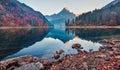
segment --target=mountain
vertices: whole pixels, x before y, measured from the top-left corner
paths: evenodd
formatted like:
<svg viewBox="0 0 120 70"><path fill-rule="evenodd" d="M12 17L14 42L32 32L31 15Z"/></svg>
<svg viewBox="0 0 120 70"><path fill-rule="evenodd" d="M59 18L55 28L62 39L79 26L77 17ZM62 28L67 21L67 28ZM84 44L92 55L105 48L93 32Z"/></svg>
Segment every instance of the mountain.
<svg viewBox="0 0 120 70"><path fill-rule="evenodd" d="M102 9L110 8L112 6L118 3L119 1L120 3L120 0L115 0L110 3L104 6Z"/></svg>
<svg viewBox="0 0 120 70"><path fill-rule="evenodd" d="M66 7L62 9L63 10L59 12L59 13L48 16L50 15L47 15L46 17L52 24L57 25L65 25L65 21L69 19L70 20L75 18L75 14L69 11L70 10Z"/></svg>
<svg viewBox="0 0 120 70"><path fill-rule="evenodd" d="M47 19L39 12L35 11L34 10L23 3L18 2L20 1L14 0L0 0L0 26L45 26L49 25L49 23Z"/></svg>
<svg viewBox="0 0 120 70"><path fill-rule="evenodd" d="M67 27L69 25L78 25L78 26L82 25L80 26L85 25L93 25L91 26L98 25L99 26L104 25L111 26L120 25L120 1L118 0L116 0L112 2L106 6L105 6L103 10L103 8L101 9L96 9L92 11L90 11L86 13L81 14L80 16L76 17L74 24L72 22L68 23L69 22L66 23ZM111 4L111 7L110 5Z"/></svg>

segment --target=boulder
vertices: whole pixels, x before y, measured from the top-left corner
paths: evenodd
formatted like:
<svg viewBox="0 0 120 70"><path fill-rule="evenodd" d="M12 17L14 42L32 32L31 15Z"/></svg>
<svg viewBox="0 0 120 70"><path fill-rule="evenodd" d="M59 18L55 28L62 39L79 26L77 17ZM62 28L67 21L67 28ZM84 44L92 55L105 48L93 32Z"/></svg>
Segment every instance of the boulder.
<svg viewBox="0 0 120 70"><path fill-rule="evenodd" d="M101 42L108 43L109 43L109 40L105 39Z"/></svg>
<svg viewBox="0 0 120 70"><path fill-rule="evenodd" d="M80 47L80 49L83 49L83 47Z"/></svg>
<svg viewBox="0 0 120 70"><path fill-rule="evenodd" d="M84 52L80 49L77 49L77 52L80 54Z"/></svg>
<svg viewBox="0 0 120 70"><path fill-rule="evenodd" d="M109 57L105 57L104 60L106 61L110 61L110 58Z"/></svg>
<svg viewBox="0 0 120 70"><path fill-rule="evenodd" d="M105 58L107 56L105 54L101 54L99 55L95 55L95 58Z"/></svg>
<svg viewBox="0 0 120 70"><path fill-rule="evenodd" d="M56 59L58 59L60 56L60 54L55 54L54 57Z"/></svg>
<svg viewBox="0 0 120 70"><path fill-rule="evenodd" d="M38 62L38 58L36 57L32 57L31 55L28 55L24 56L13 58L6 60L0 62L0 70L11 70L21 66L23 66L27 64L34 63Z"/></svg>
<svg viewBox="0 0 120 70"><path fill-rule="evenodd" d="M63 50L58 50L57 49L56 54L61 54L65 51Z"/></svg>
<svg viewBox="0 0 120 70"><path fill-rule="evenodd" d="M77 49L78 49L82 46L79 44L73 44L72 46L73 50L74 48Z"/></svg>
<svg viewBox="0 0 120 70"><path fill-rule="evenodd" d="M41 62L43 64L48 64L50 62L48 60L44 59L42 59Z"/></svg>
<svg viewBox="0 0 120 70"><path fill-rule="evenodd" d="M35 63L33 63L27 64L15 69L16 70L39 70L44 68L43 64L39 62Z"/></svg>
<svg viewBox="0 0 120 70"><path fill-rule="evenodd" d="M33 62L38 62L39 59L37 57L33 57Z"/></svg>

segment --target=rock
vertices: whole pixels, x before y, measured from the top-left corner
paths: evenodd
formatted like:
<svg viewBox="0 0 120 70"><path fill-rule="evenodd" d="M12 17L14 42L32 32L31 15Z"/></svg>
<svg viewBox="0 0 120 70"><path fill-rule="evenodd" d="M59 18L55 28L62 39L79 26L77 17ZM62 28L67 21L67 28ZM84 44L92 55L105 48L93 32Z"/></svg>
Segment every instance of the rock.
<svg viewBox="0 0 120 70"><path fill-rule="evenodd" d="M65 62L63 62L66 67L69 67L71 65L70 60L66 59L68 60L65 60Z"/></svg>
<svg viewBox="0 0 120 70"><path fill-rule="evenodd" d="M35 66L39 69L43 69L44 67L44 65L42 63L38 62L34 64L36 65Z"/></svg>
<svg viewBox="0 0 120 70"><path fill-rule="evenodd" d="M107 50L105 49L104 49L99 50L103 53Z"/></svg>
<svg viewBox="0 0 120 70"><path fill-rule="evenodd" d="M92 52L93 50L94 49L89 49L89 52Z"/></svg>
<svg viewBox="0 0 120 70"><path fill-rule="evenodd" d="M55 54L54 57L56 59L58 59L60 56L60 54Z"/></svg>
<svg viewBox="0 0 120 70"><path fill-rule="evenodd" d="M88 52L85 50L82 51L87 54Z"/></svg>
<svg viewBox="0 0 120 70"><path fill-rule="evenodd" d="M58 50L57 49L56 54L61 54L65 51L63 50Z"/></svg>
<svg viewBox="0 0 120 70"><path fill-rule="evenodd" d="M109 43L109 40L105 39L101 42L108 43Z"/></svg>
<svg viewBox="0 0 120 70"><path fill-rule="evenodd" d="M105 46L100 46L99 51L103 52L104 53L106 51Z"/></svg>
<svg viewBox="0 0 120 70"><path fill-rule="evenodd" d="M0 62L0 70L12 70L16 68L17 67L23 66L27 64L29 64L33 62L38 62L38 58L37 57L33 57L28 55L26 56L24 56L13 58L6 60Z"/></svg>
<svg viewBox="0 0 120 70"><path fill-rule="evenodd" d="M120 70L120 58L112 58L110 59L108 60L110 61L101 61L98 66L98 69L96 70Z"/></svg>
<svg viewBox="0 0 120 70"><path fill-rule="evenodd" d="M119 54L118 56L115 56L115 58L120 58Z"/></svg>
<svg viewBox="0 0 120 70"><path fill-rule="evenodd" d="M78 49L82 46L79 44L73 44L72 46L73 50L74 48L77 49Z"/></svg>
<svg viewBox="0 0 120 70"><path fill-rule="evenodd" d="M77 51L79 54L83 53L83 51L79 49L77 49Z"/></svg>
<svg viewBox="0 0 120 70"><path fill-rule="evenodd" d="M0 65L0 70L6 70L6 67L4 65Z"/></svg>
<svg viewBox="0 0 120 70"><path fill-rule="evenodd" d="M83 49L83 47L80 47L80 49Z"/></svg>
<svg viewBox="0 0 120 70"><path fill-rule="evenodd" d="M111 46L109 46L105 48L109 49L113 49L112 48Z"/></svg>
<svg viewBox="0 0 120 70"><path fill-rule="evenodd" d="M120 52L116 51L114 51L115 56L116 55L120 55Z"/></svg>
<svg viewBox="0 0 120 70"><path fill-rule="evenodd" d="M33 62L33 57L30 55L26 55L28 56L23 56L15 58L16 59L18 60L18 64L20 65L27 64Z"/></svg>
<svg viewBox="0 0 120 70"><path fill-rule="evenodd" d="M108 52L110 56L114 56L114 52L112 51L108 51Z"/></svg>
<svg viewBox="0 0 120 70"><path fill-rule="evenodd" d="M119 70L120 69L120 65L116 64L114 65L114 69Z"/></svg>
<svg viewBox="0 0 120 70"><path fill-rule="evenodd" d="M104 60L106 61L110 61L110 58L109 57L105 57Z"/></svg>
<svg viewBox="0 0 120 70"><path fill-rule="evenodd" d="M120 40L113 40L114 43L120 43Z"/></svg>
<svg viewBox="0 0 120 70"><path fill-rule="evenodd" d="M110 42L110 45L115 45L115 43L114 42Z"/></svg>
<svg viewBox="0 0 120 70"><path fill-rule="evenodd" d="M16 70L39 70L44 68L43 64L42 64L39 62L35 63L33 63L27 64L15 69Z"/></svg>
<svg viewBox="0 0 120 70"><path fill-rule="evenodd" d="M88 66L86 61L85 63L84 61L83 66L85 69L86 70L88 70Z"/></svg>
<svg viewBox="0 0 120 70"><path fill-rule="evenodd" d="M96 58L105 58L107 56L103 54L99 54L101 55L95 55Z"/></svg>
<svg viewBox="0 0 120 70"><path fill-rule="evenodd" d="M48 64L50 62L48 60L44 59L42 59L41 62L43 64Z"/></svg>
<svg viewBox="0 0 120 70"><path fill-rule="evenodd" d="M38 62L38 58L37 57L33 57L33 62Z"/></svg>

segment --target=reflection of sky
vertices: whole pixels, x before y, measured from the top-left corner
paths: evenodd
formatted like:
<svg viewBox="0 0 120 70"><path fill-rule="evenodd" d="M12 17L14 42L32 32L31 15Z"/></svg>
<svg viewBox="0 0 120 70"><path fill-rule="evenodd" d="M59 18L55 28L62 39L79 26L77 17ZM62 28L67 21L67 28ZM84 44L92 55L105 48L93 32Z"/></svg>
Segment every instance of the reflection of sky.
<svg viewBox="0 0 120 70"><path fill-rule="evenodd" d="M31 55L36 56L40 58L42 58L51 59L51 58L56 51L57 50L63 49L65 51L64 55L65 54L77 53L77 51L76 50L71 48L72 44L77 43L81 44L84 49L85 50L89 51L87 50L92 49L95 51L98 50L99 46L100 46L102 45L98 43L94 43L91 41L83 40L77 37L73 38L75 39L69 40L69 41L65 43L58 39L50 38L45 38L41 41L40 42L36 42L36 43L32 45L27 48L25 48L18 52L5 58L6 60L6 58L10 58L24 55Z"/></svg>

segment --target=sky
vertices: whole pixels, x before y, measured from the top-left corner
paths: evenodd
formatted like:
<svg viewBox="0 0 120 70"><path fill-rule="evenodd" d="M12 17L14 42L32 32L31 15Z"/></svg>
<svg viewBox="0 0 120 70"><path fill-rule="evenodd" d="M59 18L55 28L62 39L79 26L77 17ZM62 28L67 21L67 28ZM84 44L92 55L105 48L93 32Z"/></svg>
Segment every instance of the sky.
<svg viewBox="0 0 120 70"><path fill-rule="evenodd" d="M60 12L64 7L68 7L70 11L76 13L74 14L79 14L90 11L94 10L95 8L100 9L101 8L112 1L114 0L17 0L19 1L26 4L27 5L31 7L35 10L40 12L45 15L49 15Z"/></svg>

